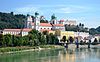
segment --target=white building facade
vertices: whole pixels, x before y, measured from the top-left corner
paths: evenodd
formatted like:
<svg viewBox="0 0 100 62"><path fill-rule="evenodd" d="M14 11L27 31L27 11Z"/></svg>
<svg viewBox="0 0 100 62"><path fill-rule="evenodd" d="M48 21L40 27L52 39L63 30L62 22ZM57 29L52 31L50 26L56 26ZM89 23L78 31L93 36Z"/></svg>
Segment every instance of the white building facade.
<svg viewBox="0 0 100 62"><path fill-rule="evenodd" d="M29 32L33 29L4 29L3 31L3 35L9 34L14 35L19 35L24 36L28 35L28 31Z"/></svg>
<svg viewBox="0 0 100 62"><path fill-rule="evenodd" d="M35 16L34 22L32 22L32 17L31 16L27 17L27 28L35 29L39 31L43 31L47 30L47 31L59 29L59 30L64 31L65 29L64 25L62 24L58 24L56 18L51 20L51 22L49 23L40 23L40 18L38 13L36 11Z"/></svg>

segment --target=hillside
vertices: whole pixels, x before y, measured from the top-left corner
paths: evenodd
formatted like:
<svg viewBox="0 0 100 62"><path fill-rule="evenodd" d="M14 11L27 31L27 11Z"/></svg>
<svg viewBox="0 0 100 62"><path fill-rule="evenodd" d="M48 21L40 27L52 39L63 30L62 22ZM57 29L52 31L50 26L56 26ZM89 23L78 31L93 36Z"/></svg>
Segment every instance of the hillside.
<svg viewBox="0 0 100 62"><path fill-rule="evenodd" d="M81 24L77 25L67 25L66 23L65 28L65 30L68 31L73 31L78 32L76 31L83 32L89 32L87 27L84 27L84 24L79 23Z"/></svg>
<svg viewBox="0 0 100 62"><path fill-rule="evenodd" d="M29 15L28 13L26 17L26 15L20 14L13 14L13 12L9 13L6 13L0 12L0 29L11 28L24 28L25 27L25 23L27 16ZM46 20L41 19L40 22L47 23L49 22ZM33 20L34 23L34 16L32 16ZM41 17L43 17L42 15Z"/></svg>
<svg viewBox="0 0 100 62"><path fill-rule="evenodd" d="M4 13L0 12L0 29L9 28L23 28L24 27L24 23L26 19L26 16L22 14L18 14L14 15L13 12L9 13Z"/></svg>
<svg viewBox="0 0 100 62"><path fill-rule="evenodd" d="M93 35L98 34L100 34L100 26L96 28L93 28L89 29L89 33Z"/></svg>

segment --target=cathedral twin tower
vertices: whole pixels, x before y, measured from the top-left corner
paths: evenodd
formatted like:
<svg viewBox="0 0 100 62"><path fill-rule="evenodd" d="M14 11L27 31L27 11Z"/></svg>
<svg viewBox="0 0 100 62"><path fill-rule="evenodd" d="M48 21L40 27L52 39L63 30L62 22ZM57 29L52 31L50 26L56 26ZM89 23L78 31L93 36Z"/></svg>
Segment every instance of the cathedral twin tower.
<svg viewBox="0 0 100 62"><path fill-rule="evenodd" d="M32 26L32 22L33 20L31 16L28 16L27 19L26 27L29 28L33 28L39 31L40 22L39 13L35 12L35 16L34 23L34 27Z"/></svg>

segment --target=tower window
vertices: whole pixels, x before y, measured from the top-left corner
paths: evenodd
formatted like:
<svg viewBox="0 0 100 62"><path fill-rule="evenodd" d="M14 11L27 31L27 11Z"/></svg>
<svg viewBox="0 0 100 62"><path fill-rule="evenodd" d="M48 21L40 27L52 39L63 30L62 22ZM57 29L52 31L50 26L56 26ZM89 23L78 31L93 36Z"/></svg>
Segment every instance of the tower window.
<svg viewBox="0 0 100 62"><path fill-rule="evenodd" d="M54 25L54 20L53 23Z"/></svg>

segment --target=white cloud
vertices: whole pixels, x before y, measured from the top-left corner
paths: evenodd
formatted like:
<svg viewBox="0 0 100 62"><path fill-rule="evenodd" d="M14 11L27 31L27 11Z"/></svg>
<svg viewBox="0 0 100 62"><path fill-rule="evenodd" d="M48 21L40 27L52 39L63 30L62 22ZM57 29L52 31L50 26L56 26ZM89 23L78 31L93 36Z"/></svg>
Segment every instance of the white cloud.
<svg viewBox="0 0 100 62"><path fill-rule="evenodd" d="M15 8L14 11L15 13L28 14L34 14L34 12L39 11L39 9L35 7L31 6L27 6L25 7Z"/></svg>
<svg viewBox="0 0 100 62"><path fill-rule="evenodd" d="M90 9L86 7L80 6L70 5L68 6L64 6L55 10L56 13L80 13L89 11ZM57 11L56 12L56 10L57 10Z"/></svg>

